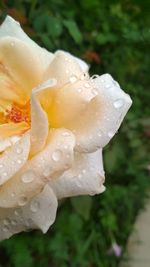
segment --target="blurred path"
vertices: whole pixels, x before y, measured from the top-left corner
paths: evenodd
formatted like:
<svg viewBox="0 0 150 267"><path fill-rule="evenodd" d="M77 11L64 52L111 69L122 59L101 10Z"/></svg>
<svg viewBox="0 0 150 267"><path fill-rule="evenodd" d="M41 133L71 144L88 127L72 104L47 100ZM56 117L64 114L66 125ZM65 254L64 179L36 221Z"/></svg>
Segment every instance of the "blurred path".
<svg viewBox="0 0 150 267"><path fill-rule="evenodd" d="M137 218L132 235L130 237L127 246L127 250L125 254L122 262L119 267L150 267L150 199L147 204L145 209L141 212Z"/></svg>

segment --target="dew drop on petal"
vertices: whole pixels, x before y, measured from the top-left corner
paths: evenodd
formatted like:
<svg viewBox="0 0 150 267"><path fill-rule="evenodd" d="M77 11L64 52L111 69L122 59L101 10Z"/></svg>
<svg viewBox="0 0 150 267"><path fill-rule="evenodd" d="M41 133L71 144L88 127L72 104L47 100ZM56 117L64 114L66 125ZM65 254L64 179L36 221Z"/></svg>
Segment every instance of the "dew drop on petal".
<svg viewBox="0 0 150 267"><path fill-rule="evenodd" d="M106 88L110 88L111 86L110 82L109 84L108 82L105 86Z"/></svg>
<svg viewBox="0 0 150 267"><path fill-rule="evenodd" d="M11 223L13 225L17 225L17 221L16 220L12 220Z"/></svg>
<svg viewBox="0 0 150 267"><path fill-rule="evenodd" d="M85 80L85 79L89 78L89 77L88 73L83 73L80 78L81 80Z"/></svg>
<svg viewBox="0 0 150 267"><path fill-rule="evenodd" d="M5 225L3 228L3 230L4 232L8 232L9 229L8 226Z"/></svg>
<svg viewBox="0 0 150 267"><path fill-rule="evenodd" d="M88 87L89 89L90 85L89 83L85 83L84 85L87 89Z"/></svg>
<svg viewBox="0 0 150 267"><path fill-rule="evenodd" d="M17 161L18 164L21 164L22 162L21 158L20 160L19 158Z"/></svg>
<svg viewBox="0 0 150 267"><path fill-rule="evenodd" d="M115 108L118 109L122 107L124 103L123 99L118 99L113 103Z"/></svg>
<svg viewBox="0 0 150 267"><path fill-rule="evenodd" d="M92 91L93 95L96 95L94 96L98 95L98 93L97 89L93 88Z"/></svg>
<svg viewBox="0 0 150 267"><path fill-rule="evenodd" d="M31 211L35 213L36 212L39 210L40 206L39 202L35 200L31 202L30 207Z"/></svg>
<svg viewBox="0 0 150 267"><path fill-rule="evenodd" d="M28 200L26 196L22 195L19 197L19 198L18 202L19 206L23 206L27 204L27 200Z"/></svg>
<svg viewBox="0 0 150 267"><path fill-rule="evenodd" d="M72 76L71 75L69 79L70 83L74 84L72 83L75 83L77 81L77 77L73 75Z"/></svg>
<svg viewBox="0 0 150 267"><path fill-rule="evenodd" d="M62 135L65 136L70 136L70 133L66 131L67 132L63 132Z"/></svg>
<svg viewBox="0 0 150 267"><path fill-rule="evenodd" d="M3 220L4 225L9 225L10 224L10 220L6 218L5 220L4 218L4 222Z"/></svg>
<svg viewBox="0 0 150 267"><path fill-rule="evenodd" d="M113 137L115 133L113 131L109 131L108 133L108 137L112 138Z"/></svg>
<svg viewBox="0 0 150 267"><path fill-rule="evenodd" d="M17 154L21 154L23 151L23 149L21 148L17 148L16 150Z"/></svg>
<svg viewBox="0 0 150 267"><path fill-rule="evenodd" d="M35 175L33 171L30 170L26 172L22 175L21 179L24 183L28 183L32 182L35 178Z"/></svg>
<svg viewBox="0 0 150 267"><path fill-rule="evenodd" d="M1 176L6 177L7 176L7 172L5 172L1 174L3 175Z"/></svg>
<svg viewBox="0 0 150 267"><path fill-rule="evenodd" d="M60 160L62 156L62 152L59 150L55 150L52 154L52 159L57 162L58 161Z"/></svg>

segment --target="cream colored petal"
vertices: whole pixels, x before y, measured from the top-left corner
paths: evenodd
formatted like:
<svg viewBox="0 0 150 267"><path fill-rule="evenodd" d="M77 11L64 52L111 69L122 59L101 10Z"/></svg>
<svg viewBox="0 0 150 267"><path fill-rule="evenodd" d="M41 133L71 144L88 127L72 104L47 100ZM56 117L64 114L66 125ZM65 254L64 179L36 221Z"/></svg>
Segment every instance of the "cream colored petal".
<svg viewBox="0 0 150 267"><path fill-rule="evenodd" d="M27 131L29 128L29 124L27 124L26 122L14 123L9 122L11 123L0 124L0 138L5 138L16 135L20 135Z"/></svg>
<svg viewBox="0 0 150 267"><path fill-rule="evenodd" d="M39 55L27 44L13 37L6 37L0 39L0 60L7 71L8 75L11 79L16 81L24 89L27 95L30 95L31 91L32 88L36 86L41 82L42 82L44 70L42 65L40 61Z"/></svg>
<svg viewBox="0 0 150 267"><path fill-rule="evenodd" d="M11 143L10 138L0 138L0 153L7 149L7 148L11 146Z"/></svg>
<svg viewBox="0 0 150 267"><path fill-rule="evenodd" d="M55 95L53 98L53 102L50 108L49 114L49 118L50 124L53 127L65 127L67 128L77 120L78 120L78 115L79 117L82 113L82 112L86 110L88 104L95 95L92 91L90 86L85 79L83 80L79 80L73 81L67 84L63 87L57 90L56 91Z"/></svg>
<svg viewBox="0 0 150 267"><path fill-rule="evenodd" d="M46 185L44 189L39 195L32 199L30 203L24 207L16 209L0 209L0 240L3 240L8 238L15 234L20 232L23 231L28 231L32 229L40 229L43 233L47 233L46 232L53 223L55 219L56 215L57 205L57 201L56 197L51 188L47 185Z"/></svg>
<svg viewBox="0 0 150 267"><path fill-rule="evenodd" d="M53 58L53 54L47 51L46 49L42 48L36 44L33 40L30 39L27 35L22 29L19 23L12 18L13 17L7 16L4 21L0 27L0 38L10 36L10 37L14 37L21 41L30 46L31 50L38 55L40 63L41 64L43 69L46 70L48 66Z"/></svg>
<svg viewBox="0 0 150 267"><path fill-rule="evenodd" d="M31 144L30 155L33 156L44 148L48 135L49 129L49 125L48 118L46 113L43 109L38 99L38 95L44 91L45 89L53 87L56 83L56 81L54 80L49 80L36 88L32 90L31 103Z"/></svg>
<svg viewBox="0 0 150 267"><path fill-rule="evenodd" d="M99 150L93 153L82 153L84 154L76 153L75 155L75 159L73 167L67 171L61 176L58 178L54 180L52 179L49 183L56 195L58 199L60 199L66 197L82 195L93 195L101 193L105 190L105 187L103 186L104 180L103 162L102 159L102 150Z"/></svg>
<svg viewBox="0 0 150 267"><path fill-rule="evenodd" d="M89 66L86 62L79 58L73 55L66 51L60 50L59 50L55 53L59 52L63 52L72 57L80 66L83 72L88 72L89 68Z"/></svg>
<svg viewBox="0 0 150 267"><path fill-rule="evenodd" d="M40 192L48 182L49 180L57 178L59 176L72 165L73 159L73 155L74 155L73 151L75 143L74 136L73 134L65 129L60 129L56 130L52 130L50 134L49 139L45 148L42 152L39 153L29 161L26 164L17 174L4 184L0 188L0 207L4 207L7 208L20 206L27 205L28 201Z"/></svg>
<svg viewBox="0 0 150 267"><path fill-rule="evenodd" d="M73 81L76 79L81 77L83 72L80 66L74 58L68 53L60 51L56 52L53 60L50 64L46 72L45 71L44 80L45 80L53 78L57 80L57 86L60 87L64 86L66 84L71 82L69 81Z"/></svg>
<svg viewBox="0 0 150 267"><path fill-rule="evenodd" d="M106 74L97 78L92 81L94 91L96 96L91 101L88 105L85 111L78 118L69 128L74 132L77 141L76 146L76 150L82 152L92 152L96 150L105 146L115 134L118 130L123 119L126 114L132 103L130 96L126 94L112 78L110 75Z"/></svg>
<svg viewBox="0 0 150 267"><path fill-rule="evenodd" d="M4 184L7 181L15 175L21 168L25 163L27 161L30 149L30 137L29 133L27 133L7 151L0 156L0 185Z"/></svg>

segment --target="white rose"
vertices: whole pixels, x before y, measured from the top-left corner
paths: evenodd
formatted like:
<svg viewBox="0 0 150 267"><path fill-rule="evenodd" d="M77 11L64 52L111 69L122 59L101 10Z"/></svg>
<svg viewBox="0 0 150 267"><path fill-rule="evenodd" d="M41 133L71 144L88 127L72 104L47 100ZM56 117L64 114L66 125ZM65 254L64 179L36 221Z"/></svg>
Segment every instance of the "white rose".
<svg viewBox="0 0 150 267"><path fill-rule="evenodd" d="M104 175L102 157L102 148L107 144L117 131L132 102L129 96L121 90L120 86L112 78L109 74L98 76L89 77L87 64L66 52L58 51L54 54L40 47L29 38L23 31L18 22L8 16L0 28L0 154L0 240L6 239L16 233L30 229L39 228L45 233L55 219L58 199L71 196L88 194L93 195L104 191Z"/></svg>

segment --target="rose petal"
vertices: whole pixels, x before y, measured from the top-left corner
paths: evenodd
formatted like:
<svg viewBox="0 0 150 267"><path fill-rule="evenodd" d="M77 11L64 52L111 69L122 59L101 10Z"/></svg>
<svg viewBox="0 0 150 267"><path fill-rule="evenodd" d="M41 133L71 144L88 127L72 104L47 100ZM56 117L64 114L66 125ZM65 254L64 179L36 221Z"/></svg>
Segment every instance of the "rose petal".
<svg viewBox="0 0 150 267"><path fill-rule="evenodd" d="M46 72L45 71L44 80L45 80L53 78L57 80L57 86L60 87L64 86L65 84L70 83L71 80L78 78L83 74L82 70L80 66L74 58L73 56L72 56L68 53L60 51L58 51L57 53L56 51L54 58L50 64Z"/></svg>
<svg viewBox="0 0 150 267"><path fill-rule="evenodd" d="M6 138L10 136L18 135L18 134L20 135L27 131L29 128L29 124L25 122L15 123L13 123L9 122L11 123L1 124L0 125L0 137L2 138Z"/></svg>
<svg viewBox="0 0 150 267"><path fill-rule="evenodd" d="M46 113L41 106L37 98L37 93L35 89L33 91L32 89L31 104L31 148L30 153L32 156L43 149L44 145L45 145L48 134L49 127L47 115ZM42 90L41 88L40 92Z"/></svg>
<svg viewBox="0 0 150 267"><path fill-rule="evenodd" d="M29 154L30 148L30 137L29 133L27 133L17 142L13 145L11 149L7 151L7 153L2 154L2 156L0 158L0 185L4 184L7 181L17 173L25 163L27 160Z"/></svg>
<svg viewBox="0 0 150 267"><path fill-rule="evenodd" d="M16 38L10 37L0 38L0 60L7 71L9 77L16 82L22 86L27 95L30 95L31 91L32 88L36 86L42 81L44 70L42 65L40 61L39 55L27 44L22 41L21 41Z"/></svg>
<svg viewBox="0 0 150 267"><path fill-rule="evenodd" d="M81 195L88 195L86 194L92 195L101 193L106 189L103 185L104 179L104 175L102 157L102 150L99 150L93 153L86 153L80 154L82 153L76 153L73 167L67 171L61 176L56 179L52 179L49 183L56 195L58 199L60 199L66 197Z"/></svg>
<svg viewBox="0 0 150 267"><path fill-rule="evenodd" d="M59 176L72 165L73 157L73 151L75 143L74 135L70 132L65 129L60 129L56 130L52 130L49 137L49 140L47 141L47 145L43 151L39 153L30 160L25 165L17 174L4 184L0 188L0 207L4 207L7 208L21 206L26 205L28 201L36 195L42 190L49 180Z"/></svg>
<svg viewBox="0 0 150 267"><path fill-rule="evenodd" d="M97 78L92 81L93 85L93 93L95 90L95 96L88 105L84 112L79 116L77 120L70 125L69 129L73 131L76 137L77 143L76 150L82 152L93 152L99 148L101 148L105 146L115 134L119 128L122 121L132 103L130 96L123 92L116 82L112 78L110 75L106 74Z"/></svg>
<svg viewBox="0 0 150 267"><path fill-rule="evenodd" d="M70 124L72 125L87 107L87 105L95 96L92 92L90 85L85 81L87 80L77 80L73 83L70 82L61 88L55 91L55 96L53 97L53 101L48 114L49 116L50 125L55 128L60 127L64 127L68 128ZM88 87L85 86L90 86Z"/></svg>
<svg viewBox="0 0 150 267"><path fill-rule="evenodd" d="M66 51L60 50L56 51L59 52L63 52L72 57L73 57L73 58L80 66L83 72L88 72L89 68L89 66L86 62L79 58Z"/></svg>
<svg viewBox="0 0 150 267"><path fill-rule="evenodd" d="M22 29L19 23L12 18L13 17L7 16L4 21L0 27L0 38L9 36L17 38L17 39L22 41L26 44L29 45L33 52L37 54L39 58L40 64L41 64L43 69L46 70L48 66L53 58L53 54L47 51L46 49L42 48L36 44L33 40L30 39L27 35Z"/></svg>
<svg viewBox="0 0 150 267"><path fill-rule="evenodd" d="M26 206L21 208L15 209L0 209L0 240L6 239L12 236L13 234L33 229L39 229L44 233L46 232L53 223L55 219L57 207L57 200L51 188L47 185L46 185L44 189L39 195L32 199L30 203Z"/></svg>

